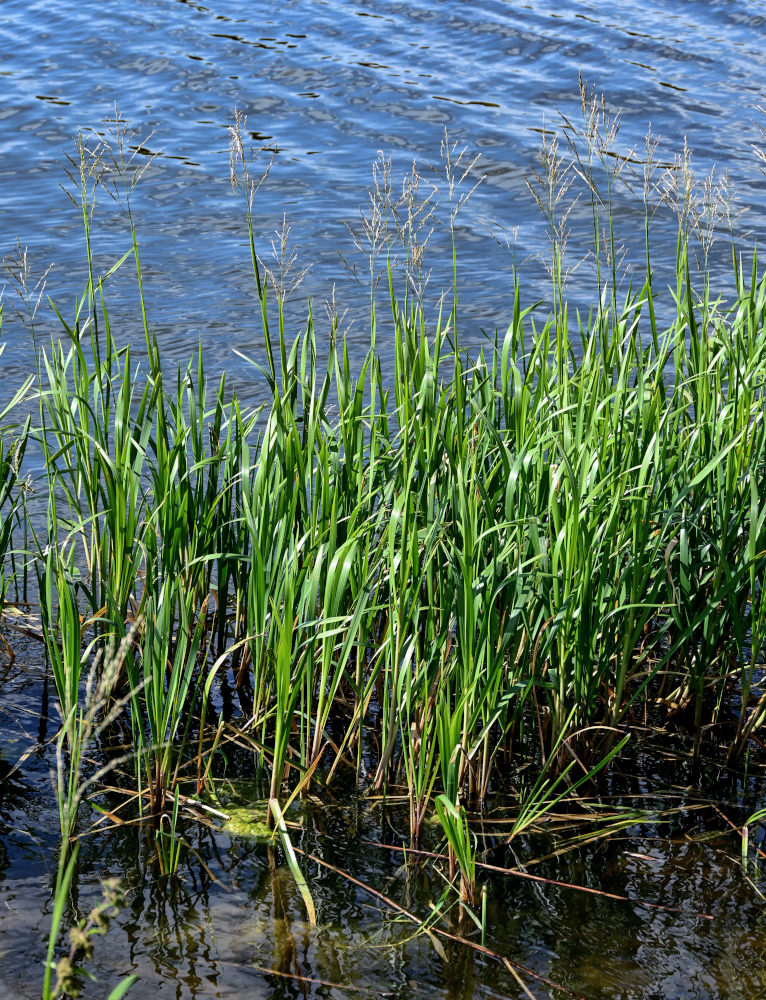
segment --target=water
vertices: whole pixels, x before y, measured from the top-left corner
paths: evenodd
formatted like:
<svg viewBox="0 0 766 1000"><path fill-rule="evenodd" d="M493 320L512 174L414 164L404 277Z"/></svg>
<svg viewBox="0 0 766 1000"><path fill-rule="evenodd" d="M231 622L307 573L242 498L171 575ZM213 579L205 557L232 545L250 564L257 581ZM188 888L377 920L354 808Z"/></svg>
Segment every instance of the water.
<svg viewBox="0 0 766 1000"><path fill-rule="evenodd" d="M391 157L397 183L416 158L426 178L435 180L443 131L481 158L466 183L485 178L458 218L462 320L467 344L474 347L509 319L514 255L487 232L515 245L527 302L548 294L543 266L533 257L546 247L545 225L525 185L544 126L579 112L578 72L624 114L619 148L642 151L647 127L664 139L658 156L668 164L688 140L697 173L728 168L744 203L753 207L738 229L763 235L766 188L750 145L759 140L756 105L763 102L764 6L761 2L621 2L610 6L575 0L529 4L492 0L457 6L453 3L294 2L278 5L220 0L214 4L161 0L106 4L5 0L0 30L3 49L0 190L5 252L20 238L39 272L54 261L47 290L70 316L85 275L79 215L61 191L63 161L78 130L102 130L115 105L157 156L135 192L134 204L142 245L150 318L167 361L185 363L200 341L212 371L227 370L244 394L258 392L254 375L235 349L263 361L241 205L230 191L227 130L235 108L246 114L253 143L278 149L272 174L255 202L258 253L268 262L274 233L286 214L301 264L312 268L293 299L292 328L304 318L306 296L313 295L320 332L327 329L322 305L333 293L357 360L367 348L369 283L358 286L347 274L338 253L366 272L345 227L365 205L378 150ZM95 252L101 271L129 246L125 220L102 192L97 203ZM426 266L434 269L425 299L430 311L450 279L443 182L439 229L432 238ZM111 298L121 340L140 339L134 288L117 285ZM619 193L617 238L641 254L641 213L631 198ZM29 370L29 343L6 307L6 369ZM593 239L585 202L574 212L569 264L574 267ZM657 267L675 250L675 219L663 208L655 219ZM572 277L572 295L584 304L592 298L593 276L587 264ZM724 245L713 257L714 270L730 259ZM382 330L383 362L391 348Z"/></svg>
<svg viewBox="0 0 766 1000"><path fill-rule="evenodd" d="M81 917L101 900L100 878L118 876L126 892L126 903L86 965L99 981L85 984L83 997L102 999L121 976L134 971L141 977L130 992L131 1000L233 998L366 998L463 1000L525 997L513 975L496 959L443 939L447 963L396 906L426 918L444 885L429 860L404 866L401 852L382 846L406 843L407 814L399 808L333 794L291 810L294 846L325 862L304 861L317 911L318 927L311 928L291 876L263 842L187 821L183 830L191 846L175 879L161 878L145 834L133 825L114 829L104 820L82 838L74 905ZM550 831L507 844L508 813L500 800L474 826L491 865L516 869L524 863L537 880L481 871L479 881L487 887L487 948L515 963L534 997L556 1000L572 995L592 1000L750 1000L766 996L765 907L755 887L766 888L764 877L739 863L739 841L724 816L741 823L744 808L762 799L763 770L752 762L748 779L707 766L695 777L681 743L666 734L648 742L648 758L626 759L601 790L606 803L643 813L607 838L577 847L571 841L593 829L558 815L548 824ZM38 998L55 874L57 831L50 782L53 753L37 743L52 731L38 728L44 687L36 650L16 640L20 659L4 669L0 738L0 996L9 1000ZM230 757L230 776L246 798L249 788L236 775L245 758ZM450 930L479 943L478 932L466 923ZM29 747L37 747L10 778L7 768ZM424 847L436 847L436 837L427 829ZM344 878L347 871L379 895ZM100 795L99 804L114 809L117 801Z"/></svg>
<svg viewBox="0 0 766 1000"><path fill-rule="evenodd" d="M241 392L256 399L263 387L235 349L263 361L241 206L229 187L228 130L235 107L247 115L252 142L280 150L256 204L256 239L263 258L285 213L303 265L312 264L288 315L296 326L312 294L321 331L323 302L334 293L356 359L367 347L369 287L349 278L337 251L364 271L345 226L365 204L378 149L392 157L396 178L416 159L435 182L443 130L481 158L465 183L485 178L457 219L463 329L472 347L506 322L512 297L512 253L488 234L488 221L513 238L528 301L547 293L543 266L530 256L545 247L545 227L523 181L539 146L541 126L578 111L578 72L623 111L621 143L641 150L647 126L663 137L662 158L669 162L687 137L699 173L728 167L745 203L753 207L739 227L763 238L766 187L750 144L759 141L756 105L763 102L765 4L756 2L619 2L609 10L589 2L364 3L206 4L152 0L105 4L6 0L1 13L0 203L5 253L20 239L40 273L53 260L47 290L69 314L85 276L78 214L61 191L62 163L79 129L101 131L116 102L156 156L136 190L134 204L142 247L150 320L167 361L184 364L199 342L211 371L227 371ZM99 978L84 994L103 997L120 974L139 972L131 998L294 997L521 997L516 979L495 960L447 943L448 964L389 905L338 875L308 862L320 927L311 930L286 868L272 869L267 846L189 824L186 832L197 854L188 854L177 882L160 879L144 836L133 828L93 834L83 841L76 900L81 914L99 901L99 878L114 873L123 879L128 901L88 966ZM700 783L679 751L659 773L621 780L621 802L639 804L649 815L617 835L533 866L536 875L628 896L629 903L510 876L488 876L488 948L590 1000L751 1000L766 996L762 879L741 869L738 837L705 799L709 794L735 823L762 804L762 775L753 764L748 780L709 769ZM0 733L0 996L38 997L58 839L50 775L53 766L39 649L14 642L19 660L0 667L4 693ZM362 801L325 810L311 804L291 817L303 824L294 842L425 918L443 885L433 869L405 870L397 853L364 845L364 840L401 844L407 820ZM125 218L101 191L94 216L96 261L103 269L129 246ZM504 846L499 814L486 820L491 863L507 868L561 847L565 833ZM5 292L3 375L14 382L31 367L29 336L14 318ZM113 319L119 340L141 339L134 290L130 282L114 284ZM431 238L429 310L449 279L444 225ZM617 233L639 234L642 214L622 192L617 199ZM657 253L675 249L673 214L662 208L655 218ZM571 279L575 294L587 294L587 265ZM534 996L566 996L528 977ZM572 218L587 233L588 212L578 207ZM713 257L714 274L721 274L726 249ZM573 263L585 244L574 234ZM642 901L676 909L648 910ZM18 771L7 772L32 747Z"/></svg>

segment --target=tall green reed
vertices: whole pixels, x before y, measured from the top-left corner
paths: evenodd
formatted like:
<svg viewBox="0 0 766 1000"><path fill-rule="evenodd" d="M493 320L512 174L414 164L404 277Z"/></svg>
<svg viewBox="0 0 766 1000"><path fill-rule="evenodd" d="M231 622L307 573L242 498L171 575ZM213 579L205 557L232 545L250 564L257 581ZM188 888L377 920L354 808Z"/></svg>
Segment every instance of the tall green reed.
<svg viewBox="0 0 766 1000"><path fill-rule="evenodd" d="M728 301L711 296L704 253L701 274L692 265L695 226L680 214L673 312L660 329L648 252L646 274L624 293L617 261L617 206L626 174L614 165L617 132L604 105L583 96L583 125L567 123L561 144L547 135L535 191L551 227L551 311L524 305L522 280L515 274L508 329L471 358L458 343L457 216L473 166L445 139L453 266L452 307L430 321L413 284L418 219L432 219L430 202L394 201L387 166L364 233L370 256L370 350L354 372L348 345L331 315L325 353L311 308L302 331L290 341L285 322L286 275L271 275L258 255L254 181L239 122L232 133L232 175L244 198L254 282L262 321L270 405L248 412L223 380L210 386L201 355L174 376L163 367L146 310L131 200L135 175L124 156L80 157L79 187L89 263L88 287L51 347L39 353L40 422L33 431L46 456L47 525L34 528L48 648L69 742L76 746L81 679L98 650L125 641L120 697L128 697L139 801L162 830L173 829L182 783L215 780L208 761L228 725L215 684L223 681L238 693L242 716L234 728L256 751L255 771L279 809L310 786L348 769L360 790L407 792L413 842L441 793L443 818L458 843L466 805L479 806L506 783L520 756L540 747L539 778L522 804L519 831L559 800L576 757L590 781L624 744L624 732L637 709L689 714L698 754L705 729L739 698L743 706L729 752L736 758L766 720L762 699L751 704L763 648L764 517L759 489L766 460L763 418L766 354L763 277L736 259ZM597 298L587 320L569 310L566 291L568 206L579 183L589 193L595 236ZM100 278L92 267L92 188L99 170L120 183L130 249ZM145 372L113 339L107 306L113 273L133 259L150 362ZM394 347L390 367L377 354L378 333L385 322ZM388 318L375 295L378 276L387 279ZM408 257L402 280L392 251L398 238ZM643 188L644 212L651 218L653 189Z"/></svg>
<svg viewBox="0 0 766 1000"><path fill-rule="evenodd" d="M0 410L0 614L2 611L9 581L8 573L15 575L12 565L8 561L11 556L14 542L14 527L23 502L24 481L21 475L21 469L31 424L29 416L21 425L16 421L4 423L12 414L14 410L25 398L32 381L31 375L14 393L12 397ZM5 346L0 344L0 357ZM2 310L0 306L0 322L2 318Z"/></svg>

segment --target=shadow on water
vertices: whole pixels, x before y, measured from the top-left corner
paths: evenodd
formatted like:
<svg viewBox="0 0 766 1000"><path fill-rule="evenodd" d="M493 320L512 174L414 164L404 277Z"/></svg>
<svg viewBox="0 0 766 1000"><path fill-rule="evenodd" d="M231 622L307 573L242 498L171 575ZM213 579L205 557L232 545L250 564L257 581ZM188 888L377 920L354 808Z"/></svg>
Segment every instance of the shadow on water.
<svg viewBox="0 0 766 1000"><path fill-rule="evenodd" d="M186 849L177 877L160 876L149 830L100 821L83 837L67 918L71 924L99 903L103 878L119 878L127 898L87 965L97 981L83 981L83 998L103 997L121 976L134 971L140 978L128 994L137 1000L159 997L196 1000L247 996L270 999L391 997L399 1000L537 997L640 1000L749 1000L766 995L766 902L758 890L765 885L753 861L743 867L736 827L762 788L762 763L750 761L748 777L705 762L692 782L684 754L669 734L626 761L583 801L549 817L546 829L507 843L509 811L500 795L471 823L482 844L480 884L486 888L486 954L447 938L431 938L402 911L428 919L446 887L444 867L425 855L402 852L408 816L397 800L310 798L291 807L288 819L317 910L317 927L309 926L303 902L280 850L259 833L264 810L260 786L247 778L247 760L233 760L223 807L251 811L256 835L225 832L214 824L183 820ZM55 813L48 748L43 760L32 752L15 771L6 754L0 759L0 984L7 998L36 998L49 923L56 839L45 824ZM454 907L432 926L480 945L480 934ZM41 674L32 686L23 667L15 687L40 706ZM434 828L425 830L423 852L441 848ZM3 730L5 747L18 745L8 721ZM530 992L526 993L500 956L508 958Z"/></svg>

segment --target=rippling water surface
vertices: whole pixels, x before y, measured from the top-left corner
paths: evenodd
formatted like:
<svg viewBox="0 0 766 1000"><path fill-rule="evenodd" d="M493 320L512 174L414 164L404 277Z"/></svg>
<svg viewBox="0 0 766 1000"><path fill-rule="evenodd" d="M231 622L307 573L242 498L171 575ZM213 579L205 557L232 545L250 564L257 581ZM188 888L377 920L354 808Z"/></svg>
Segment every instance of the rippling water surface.
<svg viewBox="0 0 766 1000"><path fill-rule="evenodd" d="M534 255L545 247L545 227L524 183L546 127L579 113L578 73L623 112L620 148L643 150L647 127L663 139L657 157L668 164L687 140L698 173L728 169L743 202L752 207L738 227L763 237L766 186L751 144L761 141L757 111L766 81L766 4L752 0L617 0L611 5L583 0L383 3L379 0L191 3L186 0L4 0L0 13L0 205L4 253L20 240L39 274L53 261L46 290L69 316L85 276L81 223L60 185L68 186L62 167L77 131L103 133L114 108L141 133L139 158L156 153L134 195L151 321L166 359L184 364L199 342L211 370L227 370L244 395L261 391L236 349L262 361L241 204L230 189L228 130L235 108L245 114L251 143L277 150L272 171L256 198L258 253L268 261L274 232L286 215L302 266L311 265L289 317L296 324L311 294L321 336L325 328L321 303L333 293L357 359L367 348L369 286L352 281L338 253L365 274L345 224L359 219L379 150L392 158L396 184L415 160L441 190L440 228L432 237L427 302L431 309L449 275L446 196L439 156L444 132L480 158L465 184L484 179L459 215L457 232L464 331L473 345L508 319L515 254L528 300L547 294L543 267ZM299 898L284 871L272 871L266 848L201 830L176 887L163 885L150 867L140 835L119 833L84 843L78 893L82 913L98 898L98 878L106 870L124 878L129 901L91 965L102 981L85 995L102 997L117 975L134 969L142 976L131 997L239 997L521 997L516 980L496 964L459 952L444 966L424 936L402 945L407 930L379 900L318 868L310 870L321 927L308 931ZM699 813L681 762L660 779L676 810L664 825L638 824L608 848L577 851L536 871L631 897L628 903L520 881L495 883L490 894L490 945L590 1000L750 1000L766 996L763 906L737 861L738 842L719 815ZM2 672L6 693L0 727L0 996L38 997L57 841L49 773L54 761L37 726L46 703L39 655L32 649L22 668ZM395 854L358 846L358 838L394 839L397 819L357 804L328 815L308 809L299 843L425 914L436 886L427 878L409 883ZM125 218L101 189L94 216L94 252L102 271L130 246ZM5 290L3 381L31 370L30 340L12 314L13 291ZM119 341L142 340L133 284L114 281L112 318ZM618 238L640 235L642 213L622 190L615 202ZM675 250L675 220L665 206L655 216L655 248L660 258ZM731 782L732 810L763 805L752 777L749 785ZM38 738L41 746L9 780L6 772ZM587 299L588 265L573 277L574 293ZM567 995L529 979L536 997ZM515 864L498 833L497 863ZM677 908L674 912L641 908L644 901ZM572 214L587 233L587 213ZM298 967L312 982L290 979ZM714 275L726 257L713 255ZM54 329L41 312L41 329Z"/></svg>
<svg viewBox="0 0 766 1000"><path fill-rule="evenodd" d="M526 4L515 1L396 3L306 0L282 4L140 0L113 3L5 0L0 18L2 104L0 108L0 203L6 252L19 237L39 270L54 261L47 289L69 310L83 278L82 237L77 213L61 191L62 163L78 130L100 130L115 107L144 137L142 149L157 154L133 198L147 272L150 319L166 356L184 363L200 339L210 365L246 376L232 347L260 356L241 204L230 192L227 129L237 108L247 116L251 142L278 149L271 175L256 202L256 236L259 254L268 261L275 229L286 214L302 266L312 266L294 302L301 317L310 293L319 305L334 293L358 357L367 346L369 290L352 282L338 254L365 272L345 226L365 203L378 150L391 157L397 182L416 158L427 179L439 180L426 164L438 164L443 130L480 159L468 181L486 177L459 217L458 244L464 328L473 339L504 325L509 313L513 256L488 233L514 243L517 263L545 248L545 227L524 182L539 145L541 127L579 113L578 73L624 115L618 148L642 151L647 128L663 138L658 157L670 163L687 138L697 172L728 169L743 201L754 207L739 227L762 233L766 189L750 144L759 140L757 104L763 102L766 29L764 3L745 0L668 2L627 0L608 6L583 0ZM101 193L94 218L96 259L103 270L128 245L123 218ZM444 226L431 241L429 303L449 280ZM629 196L618 193L618 238L635 245L640 213ZM674 220L662 209L655 220L657 254L674 245ZM127 340L136 334L135 295L126 285L119 334ZM14 331L3 364L25 369L29 363L26 339ZM529 298L546 292L541 264L533 258L522 269ZM587 267L577 272L581 299L587 300ZM573 265L588 244L574 240L569 251ZM442 182L442 224L448 214Z"/></svg>

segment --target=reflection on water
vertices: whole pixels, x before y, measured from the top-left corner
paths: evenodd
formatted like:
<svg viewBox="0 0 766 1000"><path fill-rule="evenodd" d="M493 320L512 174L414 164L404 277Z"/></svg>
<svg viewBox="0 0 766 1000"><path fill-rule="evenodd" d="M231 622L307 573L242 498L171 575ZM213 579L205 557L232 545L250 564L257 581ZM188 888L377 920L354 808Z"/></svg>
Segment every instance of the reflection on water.
<svg viewBox="0 0 766 1000"><path fill-rule="evenodd" d="M291 809L294 847L321 861L303 860L317 911L318 925L310 928L299 893L279 850L257 837L229 835L187 820L184 831L189 846L177 878L160 877L146 832L132 825L110 830L104 821L83 838L68 921L88 913L100 900L100 879L116 875L126 889L126 903L87 965L99 981L84 984L83 997L100 998L125 974L136 971L140 978L129 994L135 1000L233 998L365 997L420 998L514 998L526 995L501 959L508 959L536 998L578 996L594 1000L749 1000L766 995L766 903L759 892L766 883L752 864L744 871L739 856L739 839L729 825L761 802L763 777L751 758L748 782L710 766L693 782L686 762L663 740L664 756L636 760L636 774L612 774L600 792L611 813L620 804L635 817L607 838L588 840L591 830L562 816L551 823L558 831L506 843L507 811L499 800L473 824L485 847L484 862L519 873L482 872L479 880L487 889L487 955L443 938L443 955L401 910L425 920L443 892L444 882L431 860L390 848L403 843L408 818L400 806L360 799L325 805L314 798ZM24 719L39 707L42 677L29 652L4 678L7 703L15 712L3 719L0 770L0 996L32 1000L39 992L55 871L56 817L50 772L54 763L51 747L30 753L12 775L10 763L35 742L36 727ZM479 932L452 912L437 927L479 943ZM238 784L240 802L257 787Z"/></svg>

